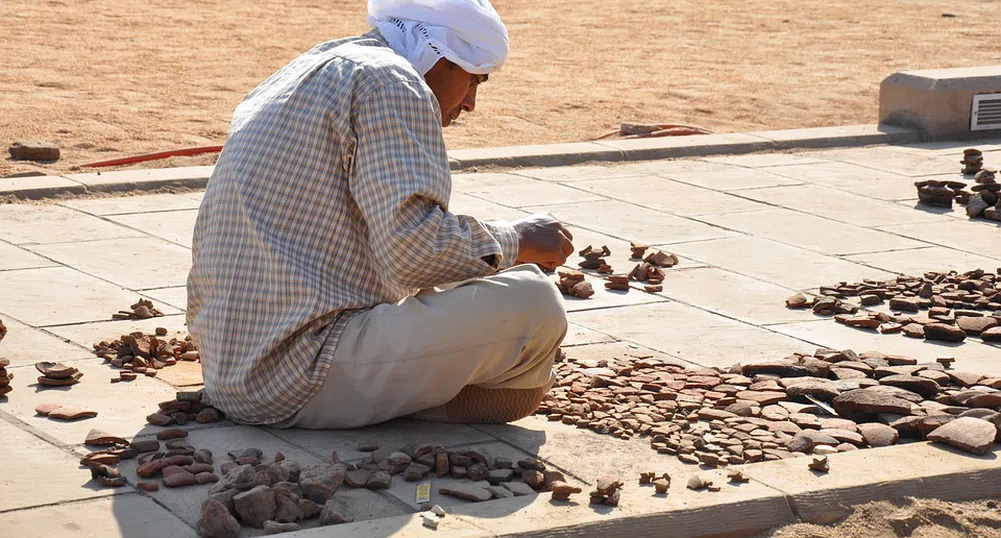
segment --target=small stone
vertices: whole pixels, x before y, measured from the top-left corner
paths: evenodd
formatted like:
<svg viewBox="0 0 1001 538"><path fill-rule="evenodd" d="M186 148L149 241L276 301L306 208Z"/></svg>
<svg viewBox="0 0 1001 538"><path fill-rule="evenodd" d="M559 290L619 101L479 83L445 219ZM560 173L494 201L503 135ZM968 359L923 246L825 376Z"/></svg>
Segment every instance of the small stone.
<svg viewBox="0 0 1001 538"><path fill-rule="evenodd" d="M427 466L413 461L406 469L403 474L405 480L411 482L419 480L428 474L431 469Z"/></svg>
<svg viewBox="0 0 1001 538"><path fill-rule="evenodd" d="M749 482L750 478L743 474L743 472L739 470L733 470L728 473L728 477L731 482L738 483L744 483Z"/></svg>
<svg viewBox="0 0 1001 538"><path fill-rule="evenodd" d="M311 519L316 517L322 512L322 506L308 499L300 499L298 502L298 506L303 515L303 519Z"/></svg>
<svg viewBox="0 0 1001 538"><path fill-rule="evenodd" d="M712 481L708 481L704 479L698 475L692 475L687 482L686 487L689 489L697 491L704 489L712 485Z"/></svg>
<svg viewBox="0 0 1001 538"><path fill-rule="evenodd" d="M436 516L440 518L444 518L447 514L447 513L440 505L436 504L427 509Z"/></svg>
<svg viewBox="0 0 1001 538"><path fill-rule="evenodd" d="M195 475L195 479L197 484L205 484L218 482L219 479L218 476L213 473L209 472L202 472Z"/></svg>
<svg viewBox="0 0 1001 538"><path fill-rule="evenodd" d="M319 503L328 501L339 488L343 481L346 473L346 467L342 464L329 465L321 464L306 467L301 470L299 481L303 496Z"/></svg>
<svg viewBox="0 0 1001 538"><path fill-rule="evenodd" d="M241 520L257 528L262 528L265 521L272 520L277 508L274 492L268 486L260 485L236 495L233 499L235 511Z"/></svg>
<svg viewBox="0 0 1001 538"><path fill-rule="evenodd" d="M285 523L280 523L276 521L269 521L271 520L265 522L263 527L265 535L281 534L282 533L299 531L301 529L300 525L293 522Z"/></svg>
<svg viewBox="0 0 1001 538"><path fill-rule="evenodd" d="M173 419L169 416L161 413L154 413L147 416L146 419L148 423L153 425L160 426L165 426L169 425L173 423Z"/></svg>
<svg viewBox="0 0 1001 538"><path fill-rule="evenodd" d="M535 491L544 491L544 476L543 472L535 470L525 470L522 474L522 480Z"/></svg>
<svg viewBox="0 0 1001 538"><path fill-rule="evenodd" d="M57 161L60 157L60 149L58 145L48 142L23 140L14 142L8 149L11 159L16 160L24 160L40 162Z"/></svg>
<svg viewBox="0 0 1001 538"><path fill-rule="evenodd" d="M355 520L348 510L346 505L339 499L331 498L324 504L319 517L319 524L323 526L330 525L349 523Z"/></svg>
<svg viewBox="0 0 1001 538"><path fill-rule="evenodd" d="M154 439L135 439L130 443L129 447L140 453L147 452L154 452L160 449L160 442Z"/></svg>
<svg viewBox="0 0 1001 538"><path fill-rule="evenodd" d="M157 482L147 481L142 481L135 484L138 488L148 492L154 492L159 490L159 485Z"/></svg>
<svg viewBox="0 0 1001 538"><path fill-rule="evenodd" d="M162 440L166 440L184 438L188 437L188 431L181 429L166 429L168 430L163 430L157 433L157 439Z"/></svg>
<svg viewBox="0 0 1001 538"><path fill-rule="evenodd" d="M363 452L373 452L379 449L381 447L375 443L363 443L358 445L357 450Z"/></svg>
<svg viewBox="0 0 1001 538"><path fill-rule="evenodd" d="M535 492L528 484L521 482L515 482L505 482L500 485L506 488L514 494L514 496L522 496L534 494Z"/></svg>
<svg viewBox="0 0 1001 538"><path fill-rule="evenodd" d="M387 489L390 487L392 478L388 472L380 470L374 472L368 480L366 487L371 490Z"/></svg>
<svg viewBox="0 0 1001 538"><path fill-rule="evenodd" d="M207 499L202 505L202 510L198 525L199 534L204 538L237 538L240 530L240 524L223 503L213 499Z"/></svg>
<svg viewBox="0 0 1001 538"><path fill-rule="evenodd" d="M810 306L810 301L801 293L797 293L786 299L786 306L789 308L796 309L805 308Z"/></svg>
<svg viewBox="0 0 1001 538"><path fill-rule="evenodd" d="M986 454L990 449L998 432L998 428L989 421L971 417L961 417L937 428L927 436L927 440L945 443L957 448L979 455Z"/></svg>
<svg viewBox="0 0 1001 538"><path fill-rule="evenodd" d="M213 457L212 452L206 449L197 449L193 454L193 459L197 462L211 465L213 462Z"/></svg>
<svg viewBox="0 0 1001 538"><path fill-rule="evenodd" d="M435 517L430 516L422 514L422 525L433 530L437 529L439 524L439 520Z"/></svg>

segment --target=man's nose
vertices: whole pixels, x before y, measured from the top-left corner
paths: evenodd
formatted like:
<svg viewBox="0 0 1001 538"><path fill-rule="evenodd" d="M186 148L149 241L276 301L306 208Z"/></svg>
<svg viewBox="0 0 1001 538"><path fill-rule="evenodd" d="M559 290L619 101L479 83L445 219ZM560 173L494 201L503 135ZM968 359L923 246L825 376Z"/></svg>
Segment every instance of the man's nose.
<svg viewBox="0 0 1001 538"><path fill-rule="evenodd" d="M476 99L477 85L474 85L469 91L466 96L463 100L461 104L462 110L465 112L474 112L476 104Z"/></svg>

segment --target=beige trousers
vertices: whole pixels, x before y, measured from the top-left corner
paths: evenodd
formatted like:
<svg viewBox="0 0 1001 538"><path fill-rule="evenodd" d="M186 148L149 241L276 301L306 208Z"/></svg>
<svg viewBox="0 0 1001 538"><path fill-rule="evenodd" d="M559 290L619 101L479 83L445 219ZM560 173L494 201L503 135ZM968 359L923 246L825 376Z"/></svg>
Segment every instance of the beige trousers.
<svg viewBox="0 0 1001 538"><path fill-rule="evenodd" d="M434 418L467 384L486 389L548 389L554 380L553 362L568 327L563 299L554 285L535 265L522 265L484 278L472 280L446 291L424 292L395 304L382 304L351 319L337 342L332 366L319 392L295 415L275 426L315 429L355 428L417 413L420 418Z"/></svg>

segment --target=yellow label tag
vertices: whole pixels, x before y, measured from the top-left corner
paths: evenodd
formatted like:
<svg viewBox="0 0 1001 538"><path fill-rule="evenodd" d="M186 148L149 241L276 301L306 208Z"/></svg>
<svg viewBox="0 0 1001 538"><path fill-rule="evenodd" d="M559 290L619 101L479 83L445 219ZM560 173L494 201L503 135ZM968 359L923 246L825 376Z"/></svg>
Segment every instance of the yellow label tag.
<svg viewBox="0 0 1001 538"><path fill-rule="evenodd" d="M416 503L419 504L427 502L430 502L431 496L431 482L425 482L417 485L416 494Z"/></svg>

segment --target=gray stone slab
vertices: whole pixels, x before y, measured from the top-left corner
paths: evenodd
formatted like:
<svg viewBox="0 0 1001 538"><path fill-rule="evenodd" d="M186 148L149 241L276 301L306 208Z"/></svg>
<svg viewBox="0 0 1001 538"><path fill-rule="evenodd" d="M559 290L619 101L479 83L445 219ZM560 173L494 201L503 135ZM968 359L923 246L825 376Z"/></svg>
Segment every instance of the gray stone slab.
<svg viewBox="0 0 1001 538"><path fill-rule="evenodd" d="M1001 258L997 245L1001 245L1001 227L994 223L982 221L953 221L932 226L925 224L907 224L881 227L882 230L934 244L994 258Z"/></svg>
<svg viewBox="0 0 1001 538"><path fill-rule="evenodd" d="M828 163L788 166L769 167L768 171L797 181L821 185L882 200L892 201L909 199L917 196L912 177L841 162L826 162ZM955 179L951 174L949 179Z"/></svg>
<svg viewBox="0 0 1001 538"><path fill-rule="evenodd" d="M458 161L460 169L483 166L562 166L578 164L590 161L613 161L622 160L623 152L615 148L588 142L551 144L455 150L449 152L449 158Z"/></svg>
<svg viewBox="0 0 1001 538"><path fill-rule="evenodd" d="M22 248L4 242L0 242L0 271L16 269L22 269L57 266L58 263L40 256Z"/></svg>
<svg viewBox="0 0 1001 538"><path fill-rule="evenodd" d="M577 346L600 343L611 342L615 341L612 337L573 323L569 323L567 333L562 343L562 347Z"/></svg>
<svg viewBox="0 0 1001 538"><path fill-rule="evenodd" d="M601 201L526 208L531 211L549 211L557 218L570 224L591 229L597 228L602 232L617 237L652 244L671 244L681 242L730 237L736 234L692 220L662 213L619 201Z"/></svg>
<svg viewBox="0 0 1001 538"><path fill-rule="evenodd" d="M70 174L65 177L83 184L90 190L98 192L110 192L141 189L152 189L168 186L195 188L204 188L215 166L194 166L185 167L111 171L74 174Z"/></svg>
<svg viewBox="0 0 1001 538"><path fill-rule="evenodd" d="M453 192L449 204L449 211L458 215L468 215L482 221L511 221L528 215L530 213L517 209L504 206L494 202L457 192Z"/></svg>
<svg viewBox="0 0 1001 538"><path fill-rule="evenodd" d="M790 289L717 268L702 268L674 273L664 281L662 295L707 310L754 324L763 324L787 321L802 321L803 313L785 308L784 300L795 292Z"/></svg>
<svg viewBox="0 0 1001 538"><path fill-rule="evenodd" d="M197 210L181 210L168 212L134 214L107 217L111 220L136 229L155 237L186 247L191 248L194 225L197 215Z"/></svg>
<svg viewBox="0 0 1001 538"><path fill-rule="evenodd" d="M121 309L126 309L137 300L135 294L93 277L67 267L46 268L5 271L3 275L5 285L0 288L0 310L32 326L41 326L84 322L110 319L111 315Z"/></svg>
<svg viewBox="0 0 1001 538"><path fill-rule="evenodd" d="M0 318L9 330L0 347L0 356L8 358L12 366L32 365L40 361L61 362L89 358L93 356L87 348L66 342L48 332L25 325L1 313Z"/></svg>
<svg viewBox="0 0 1001 538"><path fill-rule="evenodd" d="M3 222L3 240L11 244L51 243L141 236L141 233L105 220L60 206L52 205L18 204L0 205L0 222Z"/></svg>
<svg viewBox="0 0 1001 538"><path fill-rule="evenodd" d="M113 538L130 538L138 536L154 536L158 538L197 538L197 532L174 515L147 497L136 494L124 494L109 498L69 504L61 504L16 511L4 514L4 533L21 538L60 538L65 536Z"/></svg>
<svg viewBox="0 0 1001 538"><path fill-rule="evenodd" d="M956 155L944 155L932 152L908 153L893 150L885 146L876 146L872 147L843 149L820 152L817 155L828 160L850 163L869 168L914 177L950 173L956 173L957 179L961 177L959 173L962 167Z"/></svg>
<svg viewBox="0 0 1001 538"><path fill-rule="evenodd" d="M351 461L367 457L368 453L357 451L358 446L363 443L373 443L396 450L409 444L426 443L447 447L493 440L489 436L464 425L398 419L377 425L348 430L316 430L268 428L268 432L277 437L304 448L318 455L329 457L331 450L335 450L342 461Z"/></svg>
<svg viewBox="0 0 1001 538"><path fill-rule="evenodd" d="M722 134L703 135L598 141L601 146L622 151L626 160L642 160L714 155L748 153L774 148L774 143L761 137L745 133L726 133Z"/></svg>
<svg viewBox="0 0 1001 538"><path fill-rule="evenodd" d="M640 176L636 177L581 181L575 182L573 186L598 194L670 214L681 216L693 216L751 211L768 208L768 206L729 194L682 183L657 176Z"/></svg>
<svg viewBox="0 0 1001 538"><path fill-rule="evenodd" d="M272 461L275 452L281 451L288 460L296 461L302 466L328 462L326 458L319 458L289 443L277 438L261 428L248 426L231 426L225 427L191 430L187 439L188 443L197 449L209 449L213 454L213 465L218 473L221 464L230 460L226 453L231 450L250 448L260 448L263 452L262 461ZM213 484L198 485L179 488L167 488L162 486L158 491L147 494L157 502L168 509L189 525L196 526L201 510L201 506ZM132 484L142 480L135 473L137 460L123 460L118 467ZM153 434L160 428L150 426L134 433ZM149 479L161 482L159 478Z"/></svg>
<svg viewBox="0 0 1001 538"><path fill-rule="evenodd" d="M74 361L70 363L84 374L79 383L68 387L50 387L37 384L39 374L33 365L21 366L9 370L16 375L11 384L14 388L3 407L5 412L66 445L81 444L92 427L102 429L114 435L129 437L134 435L146 425L145 417L157 409L157 402L173 399L176 393L173 388L157 379L140 376L135 381L110 384L110 378L118 376L118 370L113 368L102 359L93 357L87 359ZM64 405L75 405L91 409L100 413L96 417L68 422L36 415L35 408L41 403L54 403Z"/></svg>
<svg viewBox="0 0 1001 538"><path fill-rule="evenodd" d="M89 470L80 468L77 460L62 450L5 420L0 420L0 437L6 458L11 462L16 462L16 472L12 472L15 467L9 467L0 479L0 512L47 504L103 497L128 492L127 488L109 489L91 482ZM8 532L9 512L3 515L5 536ZM8 536L21 536L15 533Z"/></svg>
<svg viewBox="0 0 1001 538"><path fill-rule="evenodd" d="M869 253L847 256L846 259L891 272L919 276L928 271L943 271L954 270L963 272L979 268L986 270L994 270L1001 265L1001 260L948 248L936 246L888 252Z"/></svg>
<svg viewBox="0 0 1001 538"><path fill-rule="evenodd" d="M856 125L749 132L748 135L764 138L771 141L776 149L822 148L837 147L850 147L875 144L902 143L920 142L921 136L917 130L889 125L862 124Z"/></svg>
<svg viewBox="0 0 1001 538"><path fill-rule="evenodd" d="M844 280L856 281L868 278L891 279L893 274L822 254L805 250L758 237L744 236L717 240L680 244L671 247L679 254L702 262L784 287L801 290L814 288L820 285Z"/></svg>
<svg viewBox="0 0 1001 538"><path fill-rule="evenodd" d="M831 255L837 255L920 247L928 244L886 233L786 209L773 208L760 211L701 216L701 220L725 228L789 245Z"/></svg>
<svg viewBox="0 0 1001 538"><path fill-rule="evenodd" d="M91 214L101 216L162 211L198 209L200 200L172 193L163 193L159 194L149 194L138 196L126 196L103 198L86 198L65 200L61 205Z"/></svg>
<svg viewBox="0 0 1001 538"><path fill-rule="evenodd" d="M623 340L636 343L698 365L707 366L728 367L738 363L747 363L773 359L795 352L812 352L814 347L804 342L693 307L673 302L574 313L568 314L571 321Z"/></svg>
<svg viewBox="0 0 1001 538"><path fill-rule="evenodd" d="M564 183L569 183L581 180L596 179L603 179L636 175L638 174L627 167L609 164L592 164L594 165L538 168L525 168L512 170L511 173L533 178Z"/></svg>
<svg viewBox="0 0 1001 538"><path fill-rule="evenodd" d="M125 238L83 242L37 245L30 247L36 252L63 264L129 289L140 289L184 285L191 265L191 254L189 249L154 238Z"/></svg>
<svg viewBox="0 0 1001 538"><path fill-rule="evenodd" d="M483 199L494 201L505 206L520 207L578 202L595 201L605 199L600 196L554 183L511 174L481 173L483 174L456 174L452 176L453 190Z"/></svg>
<svg viewBox="0 0 1001 538"><path fill-rule="evenodd" d="M156 303L164 303L184 311L187 307L187 286L175 286L156 289L143 290L142 294L152 299Z"/></svg>
<svg viewBox="0 0 1001 538"><path fill-rule="evenodd" d="M675 161L668 161L658 165L652 165L644 166L649 172L681 182L723 192L727 192L766 187L803 184L802 180L780 176L770 172L771 168L765 169L759 169L698 161L691 162Z"/></svg>
<svg viewBox="0 0 1001 538"><path fill-rule="evenodd" d="M854 224L860 226L876 226L920 222L943 222L942 218L934 214L905 207L898 204L818 185L801 185L766 188L740 191L739 196L765 203L820 216L841 222Z"/></svg>
<svg viewBox="0 0 1001 538"><path fill-rule="evenodd" d="M475 427L526 451L534 451L537 456L561 469L568 471L590 485L599 477L608 474L628 478L638 477L639 473L654 470L659 473L666 472L673 476L698 469L697 465L684 464L674 456L659 454L650 448L649 438L638 438L626 441L607 435L601 435L586 429L551 421L539 416L532 416L509 424L499 425L481 425ZM540 446L539 439L545 440Z"/></svg>
<svg viewBox="0 0 1001 538"><path fill-rule="evenodd" d="M13 196L24 199L39 199L68 193L81 194L86 191L86 187L79 183L60 176L46 176L13 177L0 178L0 195L7 196Z"/></svg>
<svg viewBox="0 0 1001 538"><path fill-rule="evenodd" d="M811 153L790 153L776 152L772 153L764 152L741 155L727 155L723 156L707 157L699 159L706 162L753 168L766 168L772 166L792 165L803 164L815 164L824 160Z"/></svg>

